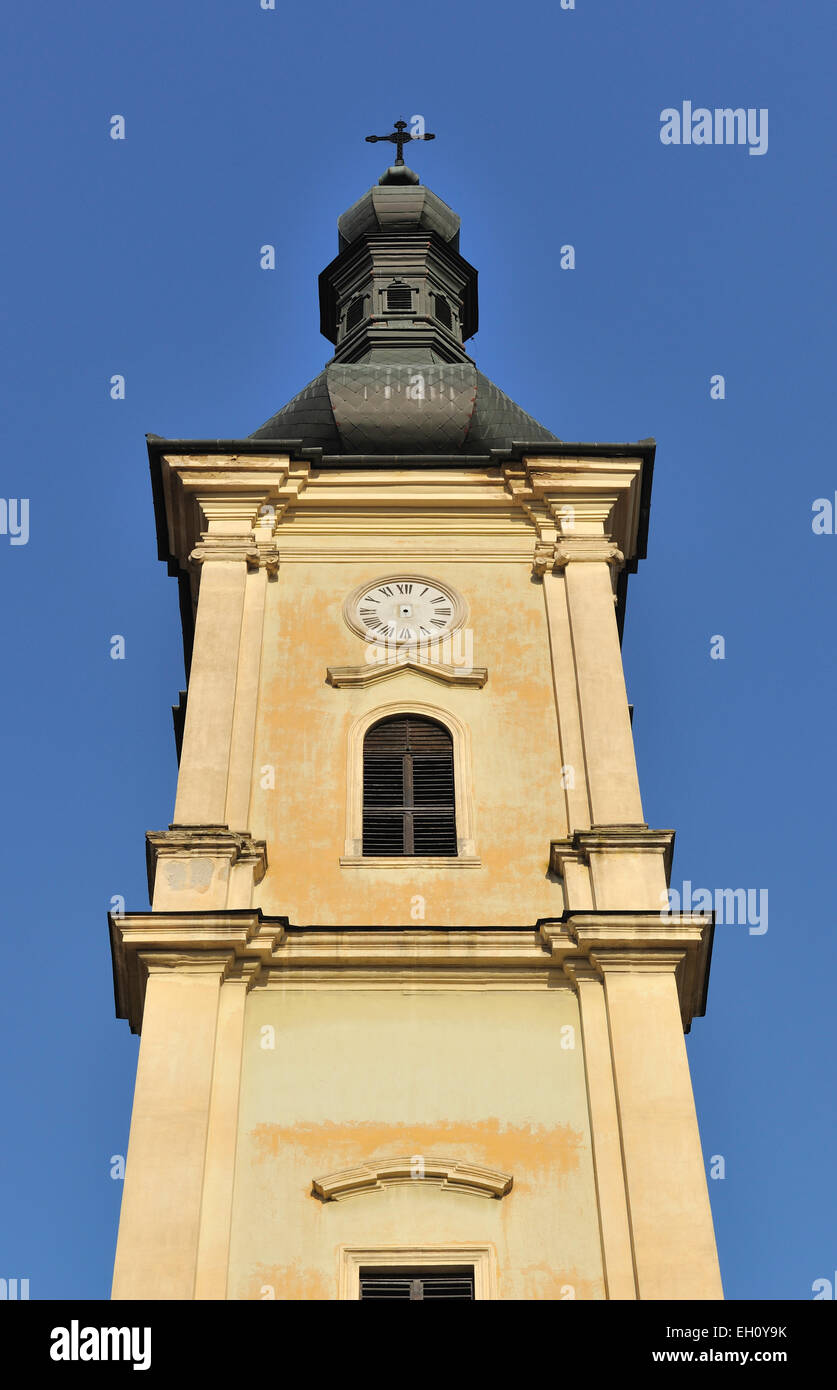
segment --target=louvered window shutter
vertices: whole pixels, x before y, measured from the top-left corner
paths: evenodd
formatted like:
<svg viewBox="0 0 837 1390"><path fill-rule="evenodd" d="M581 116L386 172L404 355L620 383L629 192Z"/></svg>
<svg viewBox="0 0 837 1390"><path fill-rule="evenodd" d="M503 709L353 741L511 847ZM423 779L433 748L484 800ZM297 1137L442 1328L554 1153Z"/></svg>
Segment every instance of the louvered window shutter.
<svg viewBox="0 0 837 1390"><path fill-rule="evenodd" d="M387 310L397 311L412 310L412 290L408 285L401 283L395 283L387 288Z"/></svg>
<svg viewBox="0 0 837 1390"><path fill-rule="evenodd" d="M367 856L455 856L457 852L452 738L448 730L434 721L413 716L396 716L379 722L367 733L364 746L363 854Z"/></svg>
<svg viewBox="0 0 837 1390"><path fill-rule="evenodd" d="M443 1273L433 1274L390 1272L362 1272L360 1282L360 1300L402 1299L406 1300L445 1299L474 1300L474 1274Z"/></svg>
<svg viewBox="0 0 837 1390"><path fill-rule="evenodd" d="M346 318L346 330L349 331L355 327L364 317L364 298L361 295L352 301L347 311Z"/></svg>
<svg viewBox="0 0 837 1390"><path fill-rule="evenodd" d="M434 295L434 311L436 319L446 328L451 330L452 324L451 308L447 299L443 296L439 295Z"/></svg>

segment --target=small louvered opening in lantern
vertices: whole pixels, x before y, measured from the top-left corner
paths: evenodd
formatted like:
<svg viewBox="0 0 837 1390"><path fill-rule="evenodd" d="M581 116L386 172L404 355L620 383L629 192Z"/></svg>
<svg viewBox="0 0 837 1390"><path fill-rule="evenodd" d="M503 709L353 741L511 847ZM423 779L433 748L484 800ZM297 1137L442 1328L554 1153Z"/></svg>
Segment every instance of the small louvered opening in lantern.
<svg viewBox="0 0 837 1390"><path fill-rule="evenodd" d="M434 721L413 716L396 716L380 722L369 731L364 742L363 812L363 855L368 856L457 856L452 738L448 730Z"/></svg>
<svg viewBox="0 0 837 1390"><path fill-rule="evenodd" d="M348 309L346 316L346 330L350 331L364 318L364 300L362 296L352 301Z"/></svg>
<svg viewBox="0 0 837 1390"><path fill-rule="evenodd" d="M450 330L452 326L452 321L451 308L449 302L444 296L438 295L434 295L434 311L435 317L445 328Z"/></svg>
<svg viewBox="0 0 837 1390"><path fill-rule="evenodd" d="M393 284L387 288L387 309L391 311L410 311L412 307L412 291L409 286L401 284Z"/></svg>

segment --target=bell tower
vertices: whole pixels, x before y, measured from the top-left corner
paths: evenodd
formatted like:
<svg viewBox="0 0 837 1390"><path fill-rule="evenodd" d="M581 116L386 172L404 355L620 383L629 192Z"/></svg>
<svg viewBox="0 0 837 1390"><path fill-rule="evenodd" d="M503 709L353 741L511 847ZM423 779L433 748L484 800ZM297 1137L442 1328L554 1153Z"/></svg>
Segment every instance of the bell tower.
<svg viewBox="0 0 837 1390"><path fill-rule="evenodd" d="M459 217L406 167L395 130L398 160L338 221L339 253L320 277L321 325L335 356L310 384L245 440L148 440L160 552L179 586L189 688L174 713L180 772L171 825L146 836L151 908L110 919L117 1011L141 1037L113 1290L117 1299L715 1299L723 1297L683 1032L705 1009L712 915L667 912L674 832L644 823L620 649L628 576L645 552L655 444L567 444L540 425L480 372L464 346L477 327L477 273L459 253Z"/></svg>

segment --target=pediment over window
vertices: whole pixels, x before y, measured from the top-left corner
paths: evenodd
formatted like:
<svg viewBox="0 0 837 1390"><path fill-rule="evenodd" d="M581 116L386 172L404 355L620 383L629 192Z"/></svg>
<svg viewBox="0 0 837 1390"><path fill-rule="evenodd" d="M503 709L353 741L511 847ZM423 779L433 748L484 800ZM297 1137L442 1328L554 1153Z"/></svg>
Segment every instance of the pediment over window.
<svg viewBox="0 0 837 1390"><path fill-rule="evenodd" d="M410 671L427 676L450 686L483 687L487 680L487 669L483 667L459 668L451 664L414 660L399 660L395 662L327 668L327 683L338 688L363 688L393 677L403 671Z"/></svg>
<svg viewBox="0 0 837 1390"><path fill-rule="evenodd" d="M418 1182L434 1184L446 1190L468 1193L477 1196L500 1199L511 1190L513 1182L512 1175L496 1170L437 1156L414 1155L348 1169L313 1179L313 1194L324 1202L339 1200L354 1195L382 1190L385 1186Z"/></svg>

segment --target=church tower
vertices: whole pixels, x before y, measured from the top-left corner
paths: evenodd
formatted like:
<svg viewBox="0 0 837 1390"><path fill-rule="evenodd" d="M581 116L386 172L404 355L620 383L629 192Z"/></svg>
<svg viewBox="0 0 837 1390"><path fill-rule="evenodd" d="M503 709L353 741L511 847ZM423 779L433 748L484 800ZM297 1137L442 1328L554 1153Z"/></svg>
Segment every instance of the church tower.
<svg viewBox="0 0 837 1390"><path fill-rule="evenodd" d="M645 552L655 444L566 444L536 422L477 369L465 346L477 326L477 272L461 255L459 217L403 164L401 124L395 164L339 220L339 253L320 275L321 329L335 351L323 372L245 440L148 440L161 557L178 580L189 686L174 714L180 769L172 825L146 836L151 909L110 919L117 1012L141 1038L113 1287L115 1299L714 1299L723 1297L683 1032L705 1008L712 916L666 911L674 831L649 828L643 817L620 648L628 576Z"/></svg>

